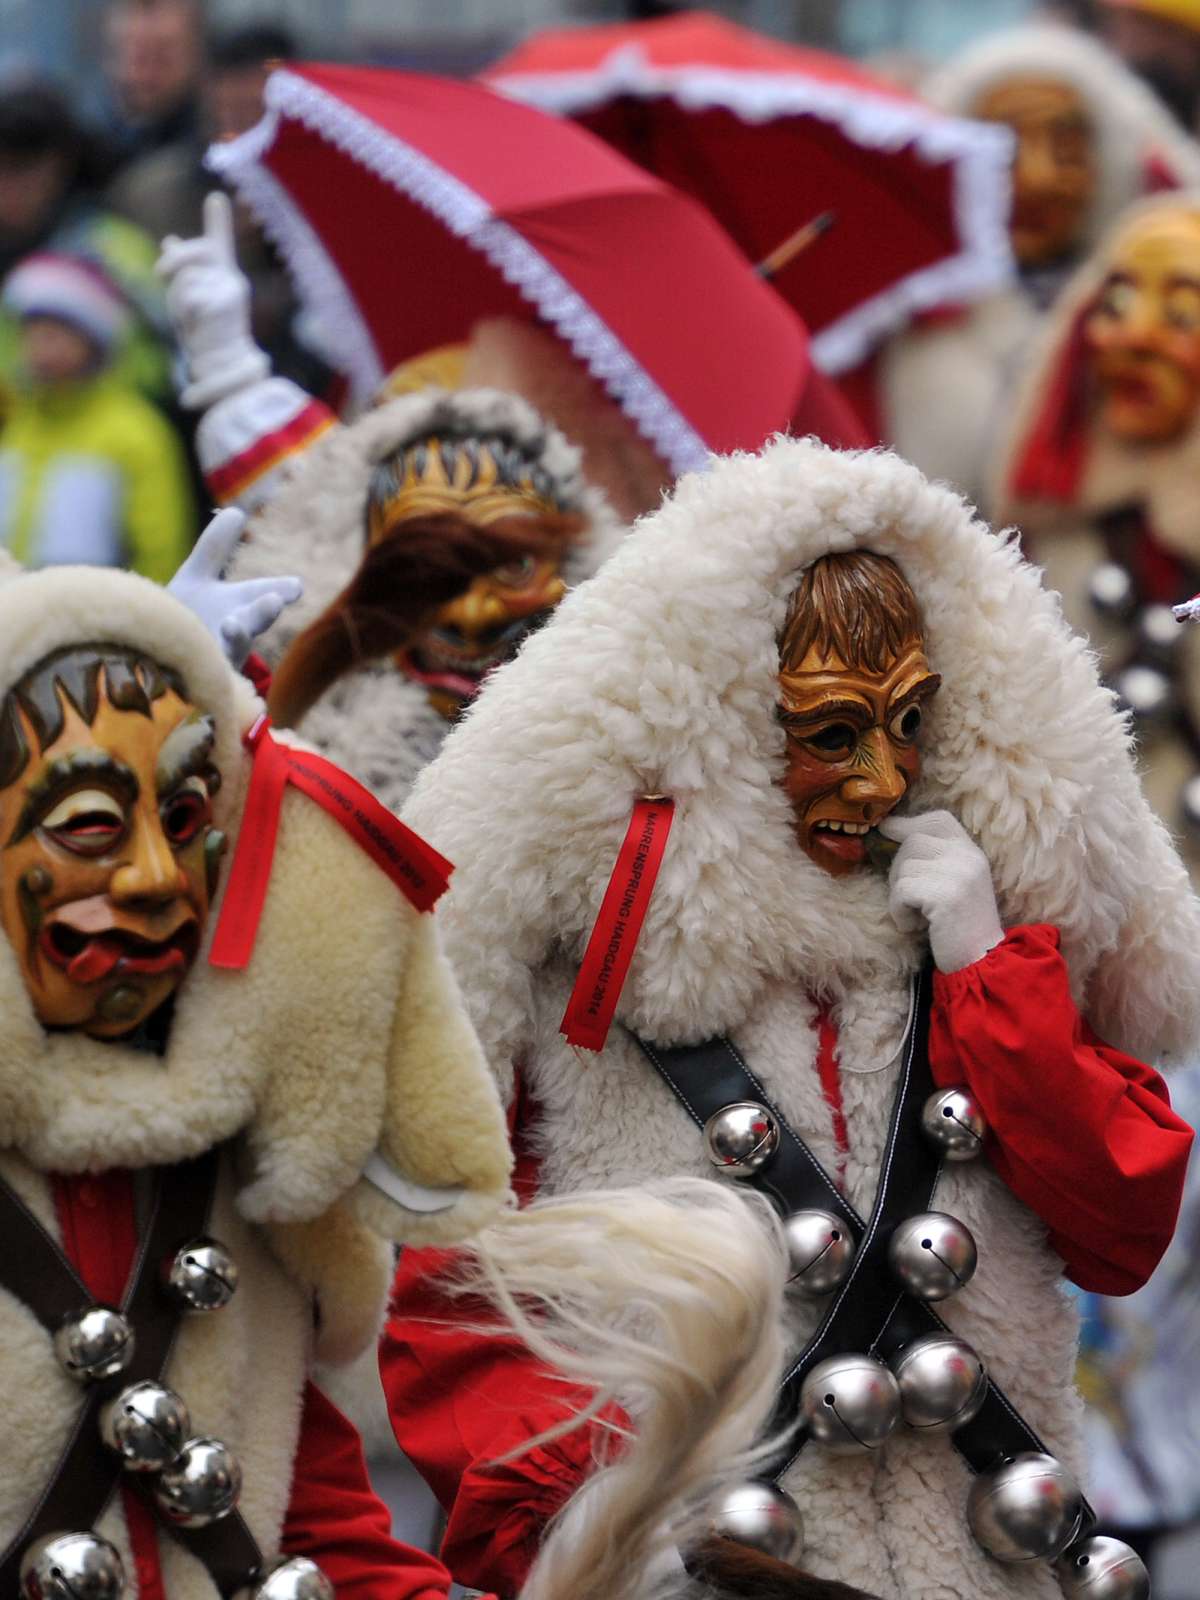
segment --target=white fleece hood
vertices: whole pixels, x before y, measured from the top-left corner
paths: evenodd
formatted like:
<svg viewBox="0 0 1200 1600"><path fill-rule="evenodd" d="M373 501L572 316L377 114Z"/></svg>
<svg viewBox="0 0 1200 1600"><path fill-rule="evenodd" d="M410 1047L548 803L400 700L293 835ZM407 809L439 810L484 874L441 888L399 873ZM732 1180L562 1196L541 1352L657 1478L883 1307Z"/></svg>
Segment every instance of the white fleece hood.
<svg viewBox="0 0 1200 1600"><path fill-rule="evenodd" d="M1087 650L1008 537L991 533L956 496L888 453L838 453L809 440L778 439L757 456L735 456L681 482L662 510L643 520L598 575L567 598L552 621L499 673L417 783L405 815L460 866L439 920L494 1068L501 1072L529 1046L532 974L558 951L579 961L638 794L674 796L677 816L618 1014L637 1033L668 1043L736 1030L769 980L786 979L838 996L862 980L903 973L920 955L889 919L884 878L871 871L834 880L798 850L783 789L784 736L775 719L778 632L799 571L824 553L862 547L896 559L924 608L928 659L944 681L923 732L924 768L906 809L950 808L988 854L1004 923L1051 922L1059 928L1076 995L1103 1037L1152 1059L1193 1048L1200 1030L1200 917L1180 862L1140 791L1126 727Z"/></svg>

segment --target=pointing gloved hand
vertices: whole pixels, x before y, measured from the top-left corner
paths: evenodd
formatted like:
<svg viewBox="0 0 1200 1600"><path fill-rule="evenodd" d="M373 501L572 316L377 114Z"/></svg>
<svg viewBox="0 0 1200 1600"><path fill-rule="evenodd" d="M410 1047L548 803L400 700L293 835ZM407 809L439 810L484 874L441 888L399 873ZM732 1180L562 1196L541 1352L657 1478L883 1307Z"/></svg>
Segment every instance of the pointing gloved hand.
<svg viewBox="0 0 1200 1600"><path fill-rule="evenodd" d="M204 231L199 237L185 240L173 235L164 240L156 269L166 282L167 308L187 365L189 382L180 395L184 407L200 410L270 375L269 359L252 338L250 320L251 285L236 261L232 206L228 196L219 191L208 194L204 203Z"/></svg>
<svg viewBox="0 0 1200 1600"><path fill-rule="evenodd" d="M299 578L290 576L236 581L223 580L221 573L236 548L245 522L243 513L233 507L217 512L166 589L193 612L222 646L231 665L240 668L249 653L255 639L272 625L286 606L299 598L304 588Z"/></svg>
<svg viewBox="0 0 1200 1600"><path fill-rule="evenodd" d="M903 931L916 930L925 922L935 964L942 973L952 973L976 962L1004 938L987 858L949 811L939 810L915 816L890 817L878 825L880 834L900 843L889 874L889 908L896 925Z"/></svg>

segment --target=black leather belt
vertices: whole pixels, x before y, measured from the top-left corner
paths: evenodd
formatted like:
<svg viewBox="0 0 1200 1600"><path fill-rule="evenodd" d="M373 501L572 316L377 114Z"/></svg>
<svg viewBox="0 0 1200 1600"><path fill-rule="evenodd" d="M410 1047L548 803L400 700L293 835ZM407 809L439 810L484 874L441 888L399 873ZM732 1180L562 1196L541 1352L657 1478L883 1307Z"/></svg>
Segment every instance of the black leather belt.
<svg viewBox="0 0 1200 1600"><path fill-rule="evenodd" d="M889 1363L918 1336L947 1327L930 1305L899 1289L887 1263L888 1242L898 1223L929 1208L940 1171L940 1159L919 1127L924 1104L934 1089L927 1050L933 978L928 968L916 976L912 1020L902 1048L902 1066L885 1145L879 1186L870 1217L864 1221L798 1134L790 1126L733 1044L721 1036L698 1045L663 1048L638 1038L641 1049L702 1130L712 1115L734 1102L750 1101L764 1106L776 1120L781 1134L777 1150L757 1173L740 1181L769 1195L785 1217L803 1209L824 1209L851 1225L859 1244L851 1271L832 1300L822 1322L784 1379L773 1427L789 1434L788 1452L771 1464L774 1477L782 1476L803 1449L807 1434L795 1439L801 1385L810 1368L833 1353L868 1352ZM985 1400L977 1415L949 1437L974 1473L990 1470L1007 1458L1025 1451L1047 1451L1045 1446L990 1377ZM1085 1501L1085 1529L1096 1519Z"/></svg>

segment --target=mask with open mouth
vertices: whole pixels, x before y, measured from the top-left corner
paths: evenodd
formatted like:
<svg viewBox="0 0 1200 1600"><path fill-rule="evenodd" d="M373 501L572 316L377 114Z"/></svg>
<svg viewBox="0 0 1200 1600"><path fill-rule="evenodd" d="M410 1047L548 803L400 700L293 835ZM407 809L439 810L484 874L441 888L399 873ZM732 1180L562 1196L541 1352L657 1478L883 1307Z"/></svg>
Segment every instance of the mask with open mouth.
<svg viewBox="0 0 1200 1600"><path fill-rule="evenodd" d="M1097 301L1084 323L1084 342L1093 362L1102 426L1112 435L1128 444L1161 444L1176 438L1192 425L1200 400L1200 214L1184 208L1135 220L1119 239Z"/></svg>
<svg viewBox="0 0 1200 1600"><path fill-rule="evenodd" d="M203 935L223 840L211 823L211 800L221 780L212 762L213 728L173 673L136 651L90 644L54 654L33 668L7 695L0 710L0 920L16 954L36 1015L44 1026L79 1030L98 1038L117 1038L135 1030L170 997L194 962Z"/></svg>
<svg viewBox="0 0 1200 1600"><path fill-rule="evenodd" d="M825 556L806 570L791 599L787 623L781 636L778 715L787 736L785 788L794 809L798 842L807 854L832 876L843 876L868 862L874 829L897 808L920 773L919 734L926 710L940 683L924 655L922 618L913 592L893 561L864 551Z"/></svg>

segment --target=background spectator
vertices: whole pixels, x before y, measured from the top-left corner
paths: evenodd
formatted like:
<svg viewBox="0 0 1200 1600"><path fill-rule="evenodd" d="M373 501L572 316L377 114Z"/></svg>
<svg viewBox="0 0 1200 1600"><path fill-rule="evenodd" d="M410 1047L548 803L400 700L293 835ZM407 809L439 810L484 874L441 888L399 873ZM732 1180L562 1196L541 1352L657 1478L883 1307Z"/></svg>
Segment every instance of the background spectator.
<svg viewBox="0 0 1200 1600"><path fill-rule="evenodd" d="M165 419L151 403L112 377L109 364L129 316L118 290L89 261L45 253L29 257L6 279L2 301L17 325L20 367L0 437L0 539L25 566L75 562L129 566L158 581L167 582L186 553L195 531L187 466L181 446Z"/></svg>
<svg viewBox="0 0 1200 1600"><path fill-rule="evenodd" d="M120 160L127 161L165 146L193 139L197 125L199 88L204 68L203 12L196 0L112 0L105 13L103 56L110 100L109 117Z"/></svg>
<svg viewBox="0 0 1200 1600"><path fill-rule="evenodd" d="M31 251L46 249L91 259L119 289L132 314L121 348L113 354L116 375L157 399L168 400L171 391L165 304L155 269L156 241L105 206L100 188L108 168L102 144L79 124L62 92L47 79L25 79L0 92L0 273L6 273ZM15 327L0 318L0 390L11 384L17 364Z"/></svg>

